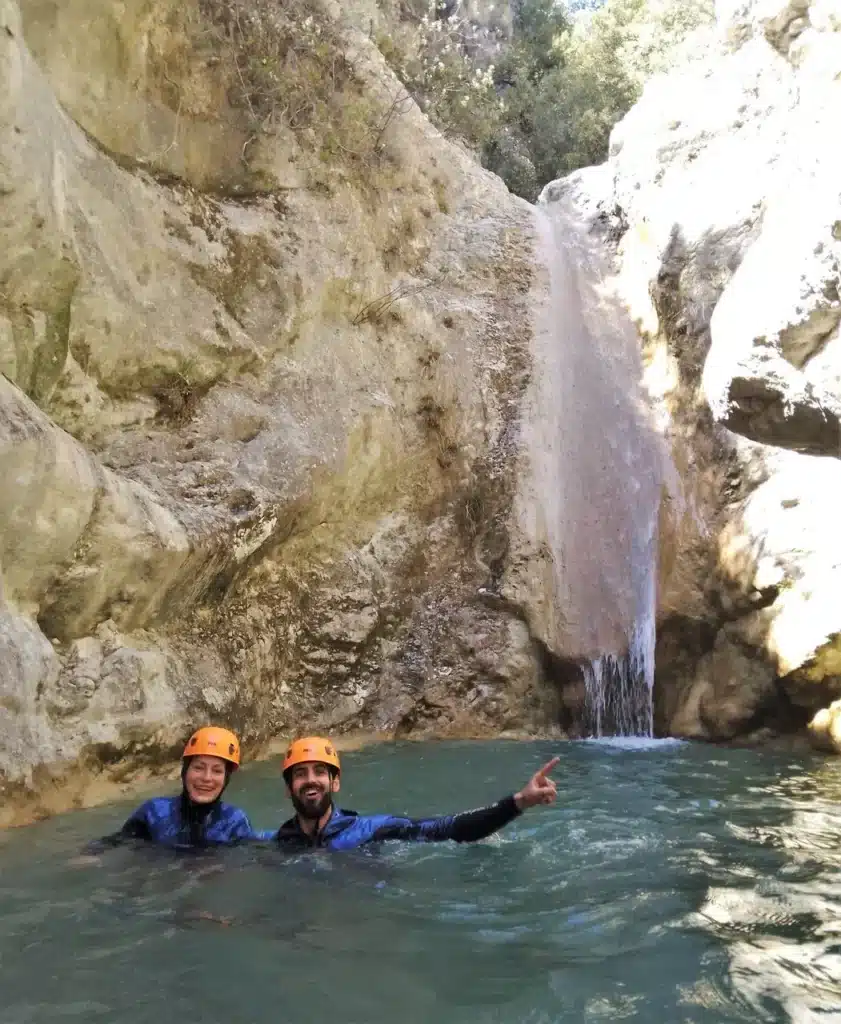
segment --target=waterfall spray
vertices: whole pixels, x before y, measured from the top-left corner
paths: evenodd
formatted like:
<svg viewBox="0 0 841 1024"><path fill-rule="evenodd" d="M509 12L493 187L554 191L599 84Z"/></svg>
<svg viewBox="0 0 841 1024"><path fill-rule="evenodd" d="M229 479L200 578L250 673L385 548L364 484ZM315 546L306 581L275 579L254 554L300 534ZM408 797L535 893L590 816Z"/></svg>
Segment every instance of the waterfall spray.
<svg viewBox="0 0 841 1024"><path fill-rule="evenodd" d="M541 422L530 431L530 453L538 508L534 516L552 553L551 589L555 620L549 639L554 647L582 663L587 691L583 727L588 735L651 735L659 511L666 460L662 438L655 428L640 384L642 372L639 339L630 317L613 292L602 261L600 244L562 186L552 188L551 202L543 198L536 211L537 228L548 277L548 292L534 341L543 372L534 392Z"/></svg>

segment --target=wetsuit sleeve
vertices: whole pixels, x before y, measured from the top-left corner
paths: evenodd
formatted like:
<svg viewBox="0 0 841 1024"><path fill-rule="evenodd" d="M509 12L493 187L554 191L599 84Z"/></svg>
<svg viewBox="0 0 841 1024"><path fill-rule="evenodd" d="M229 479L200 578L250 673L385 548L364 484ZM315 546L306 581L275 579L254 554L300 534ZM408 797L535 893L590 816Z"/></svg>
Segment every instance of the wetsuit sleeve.
<svg viewBox="0 0 841 1024"><path fill-rule="evenodd" d="M118 831L102 837L89 843L85 848L85 853L98 853L105 849L119 846L126 842L133 840L151 840L153 836L146 815L147 805L144 804L137 808Z"/></svg>
<svg viewBox="0 0 841 1024"><path fill-rule="evenodd" d="M237 842L262 838L262 834L254 829L247 815L240 810L235 817L231 827L230 838L232 842Z"/></svg>
<svg viewBox="0 0 841 1024"><path fill-rule="evenodd" d="M425 819L387 818L374 830L371 840L403 840L427 842L445 841L472 842L485 838L508 824L521 813L517 807L513 794L491 805L453 815Z"/></svg>

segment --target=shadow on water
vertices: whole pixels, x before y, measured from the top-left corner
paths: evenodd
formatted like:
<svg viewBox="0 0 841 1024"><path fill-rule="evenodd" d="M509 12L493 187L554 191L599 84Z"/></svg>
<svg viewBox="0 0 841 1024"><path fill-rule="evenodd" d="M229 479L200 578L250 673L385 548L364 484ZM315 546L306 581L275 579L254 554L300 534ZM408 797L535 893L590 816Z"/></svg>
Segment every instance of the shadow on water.
<svg viewBox="0 0 841 1024"><path fill-rule="evenodd" d="M179 1019L262 1022L286 1015L298 1021L379 1021L520 1022L636 1020L641 1022L824 1021L841 1011L838 923L841 906L841 764L744 750L712 751L672 740L571 742L560 747L559 804L524 815L496 838L474 846L397 844L346 854L285 857L266 845L200 857L174 857L158 850L115 850L96 868L70 869L68 861L85 839L113 827L124 807L71 814L9 836L0 850L0 1022L6 1024L73 1018L141 1024ZM496 798L523 781L553 746L496 742L387 745L346 756L347 807L421 814L452 811ZM235 797L263 827L281 814L276 766L261 765L242 773Z"/></svg>

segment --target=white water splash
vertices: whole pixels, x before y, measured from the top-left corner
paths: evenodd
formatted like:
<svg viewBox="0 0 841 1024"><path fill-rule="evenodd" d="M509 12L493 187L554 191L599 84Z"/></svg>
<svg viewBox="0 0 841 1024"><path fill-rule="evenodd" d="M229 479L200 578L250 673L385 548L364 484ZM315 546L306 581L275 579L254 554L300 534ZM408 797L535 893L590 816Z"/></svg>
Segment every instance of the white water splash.
<svg viewBox="0 0 841 1024"><path fill-rule="evenodd" d="M542 526L552 555L554 626L548 630L552 648L582 663L587 693L583 727L584 735L652 736L658 529L661 494L667 463L664 444L642 393L640 346L636 329L613 292L602 261L600 243L562 189L554 189L551 202L542 200L536 212L540 242L549 276L549 293L536 339L544 373L535 391L542 423L532 431L531 447L537 504L536 519Z"/></svg>
<svg viewBox="0 0 841 1024"><path fill-rule="evenodd" d="M646 736L611 736L609 737L594 737L576 741L583 744L620 751L655 752L686 747L689 741L673 737L657 738Z"/></svg>
<svg viewBox="0 0 841 1024"><path fill-rule="evenodd" d="M638 736L649 737L653 736L653 693L656 634L656 531L650 539L652 545L636 553L639 557L632 559L631 568L638 570L640 578L631 580L638 599L627 650L621 654L605 653L583 664L586 697L584 729L587 735L598 737L608 736L629 737Z"/></svg>

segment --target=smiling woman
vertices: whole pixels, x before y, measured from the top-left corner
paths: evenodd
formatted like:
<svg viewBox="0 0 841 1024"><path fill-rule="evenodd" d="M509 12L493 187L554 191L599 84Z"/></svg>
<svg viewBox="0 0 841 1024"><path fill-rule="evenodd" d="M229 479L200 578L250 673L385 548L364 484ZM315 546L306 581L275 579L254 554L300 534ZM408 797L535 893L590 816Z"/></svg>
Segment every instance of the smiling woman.
<svg viewBox="0 0 841 1024"><path fill-rule="evenodd" d="M119 831L94 842L87 847L87 853L97 853L105 848L120 845L129 840L143 840L174 848L197 848L216 845L226 845L255 837L248 817L241 809L222 802L221 797L240 761L239 739L231 732L219 727L205 727L196 731L186 743L182 760L182 791L179 796L154 798L147 801L134 811Z"/></svg>

